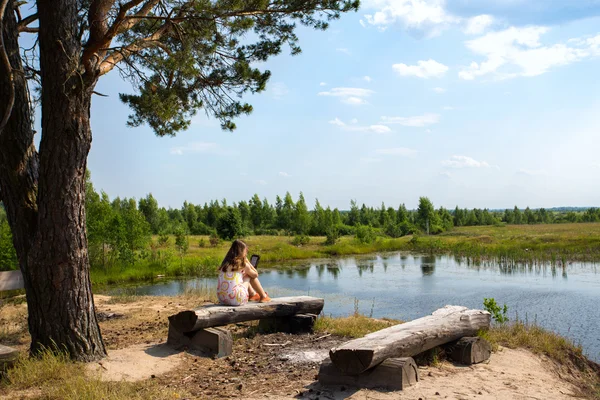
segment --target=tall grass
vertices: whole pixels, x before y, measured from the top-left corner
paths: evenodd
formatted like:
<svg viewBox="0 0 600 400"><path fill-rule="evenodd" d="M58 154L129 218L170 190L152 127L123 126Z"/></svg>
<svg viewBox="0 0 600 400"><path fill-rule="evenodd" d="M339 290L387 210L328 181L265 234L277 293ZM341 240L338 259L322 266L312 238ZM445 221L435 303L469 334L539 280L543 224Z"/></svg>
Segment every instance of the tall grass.
<svg viewBox="0 0 600 400"><path fill-rule="evenodd" d="M106 399L110 400L143 399L177 399L185 397L186 393L180 392L172 389L159 387L154 381L130 382L113 382L101 381L99 374L87 373L83 364L70 361L65 353L46 349L35 358L22 357L17 362L15 366L7 371L6 375L0 383L0 393L10 393L17 397L19 391L27 392L28 396L53 400L79 400ZM39 396L34 395L39 392Z"/></svg>

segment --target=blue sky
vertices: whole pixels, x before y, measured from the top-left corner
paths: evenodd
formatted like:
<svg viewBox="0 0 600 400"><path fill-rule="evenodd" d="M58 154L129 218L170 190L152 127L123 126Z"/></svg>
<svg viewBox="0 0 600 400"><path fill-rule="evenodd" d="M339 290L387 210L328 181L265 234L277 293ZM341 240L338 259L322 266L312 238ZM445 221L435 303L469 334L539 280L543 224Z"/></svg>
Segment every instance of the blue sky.
<svg viewBox="0 0 600 400"><path fill-rule="evenodd" d="M321 204L348 210L350 198L374 206L416 206L419 196L428 196L436 206L503 208L507 207L600 206L600 132L600 1L542 0L365 0L357 13L344 15L323 33L301 28L298 32L303 53L293 57L286 52L261 66L273 72L266 92L245 98L255 107L252 115L236 120L238 129L232 133L221 131L218 122L199 112L190 129L173 138L156 138L148 127L126 128L128 108L118 100L118 92L132 92L115 71L102 78L96 90L110 97L94 97L92 109L93 142L88 164L95 186L113 196L140 198L151 192L163 206L180 207L185 199L199 205L212 199L247 200L255 193L272 201L289 190L295 199L302 190L310 207L318 197Z"/></svg>

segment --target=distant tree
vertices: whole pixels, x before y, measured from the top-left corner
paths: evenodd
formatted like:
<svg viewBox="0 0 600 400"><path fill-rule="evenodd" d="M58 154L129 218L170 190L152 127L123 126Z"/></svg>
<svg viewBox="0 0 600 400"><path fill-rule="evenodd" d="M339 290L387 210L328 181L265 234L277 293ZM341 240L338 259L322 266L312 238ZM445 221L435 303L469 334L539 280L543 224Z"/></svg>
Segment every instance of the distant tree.
<svg viewBox="0 0 600 400"><path fill-rule="evenodd" d="M514 224L520 224L524 223L523 218L522 212L520 210L516 205L513 210L513 214Z"/></svg>
<svg viewBox="0 0 600 400"><path fill-rule="evenodd" d="M523 222L527 224L535 224L536 222L535 214L533 213L529 207L526 207L526 208L523 214Z"/></svg>
<svg viewBox="0 0 600 400"><path fill-rule="evenodd" d="M299 197L294 207L292 215L292 228L294 232L300 235L308 234L311 224L311 218L302 192L300 192Z"/></svg>
<svg viewBox="0 0 600 400"><path fill-rule="evenodd" d="M227 207L221 214L217 223L217 232L219 237L227 240L231 240L241 236L243 231L240 213L238 209L231 207Z"/></svg>
<svg viewBox="0 0 600 400"><path fill-rule="evenodd" d="M350 205L350 211L349 211L347 224L351 226L356 226L360 221L360 215L359 210L357 204L355 200L351 200Z"/></svg>
<svg viewBox="0 0 600 400"><path fill-rule="evenodd" d="M158 212L159 209L157 200L153 196L150 192L146 197L139 200L139 209L142 213L146 219L150 226L151 231L153 234L157 234L161 231L161 227Z"/></svg>
<svg viewBox="0 0 600 400"><path fill-rule="evenodd" d="M254 194L254 195L249 202L252 224L254 230L260 229L263 225L263 205L258 195L259 194Z"/></svg>
<svg viewBox="0 0 600 400"><path fill-rule="evenodd" d="M397 223L399 224L408 221L409 217L409 214L404 204L401 204L398 209L397 214Z"/></svg>
<svg viewBox="0 0 600 400"><path fill-rule="evenodd" d="M417 225L425 232L434 233L437 229L441 228L440 223L439 217L435 211L434 207L431 201L426 197L419 197L419 205L417 211Z"/></svg>

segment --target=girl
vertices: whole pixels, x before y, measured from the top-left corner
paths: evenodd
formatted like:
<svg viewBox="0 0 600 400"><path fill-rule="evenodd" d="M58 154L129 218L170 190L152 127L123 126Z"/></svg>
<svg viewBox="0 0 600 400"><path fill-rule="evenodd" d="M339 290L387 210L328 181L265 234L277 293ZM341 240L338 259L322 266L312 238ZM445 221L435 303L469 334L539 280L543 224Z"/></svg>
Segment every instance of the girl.
<svg viewBox="0 0 600 400"><path fill-rule="evenodd" d="M245 305L249 300L254 301L267 302L271 301L267 294L263 289L258 279L258 272L247 259L248 246L241 240L235 240L224 259L219 269L219 274L217 292L218 298L221 304L236 306Z"/></svg>

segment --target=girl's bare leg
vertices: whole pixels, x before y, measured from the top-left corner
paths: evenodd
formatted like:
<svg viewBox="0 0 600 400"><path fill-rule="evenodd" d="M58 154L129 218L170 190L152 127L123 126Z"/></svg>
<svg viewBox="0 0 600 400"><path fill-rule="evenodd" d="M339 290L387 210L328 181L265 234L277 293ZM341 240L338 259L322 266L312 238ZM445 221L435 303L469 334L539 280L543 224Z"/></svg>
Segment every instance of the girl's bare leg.
<svg viewBox="0 0 600 400"><path fill-rule="evenodd" d="M250 278L246 276L243 278L244 286L248 289L249 297L255 296L256 292L252 287L250 284Z"/></svg>
<svg viewBox="0 0 600 400"><path fill-rule="evenodd" d="M258 293L261 299L264 299L268 297L266 293L262 287L258 278L251 278L250 280L250 284L254 290Z"/></svg>

